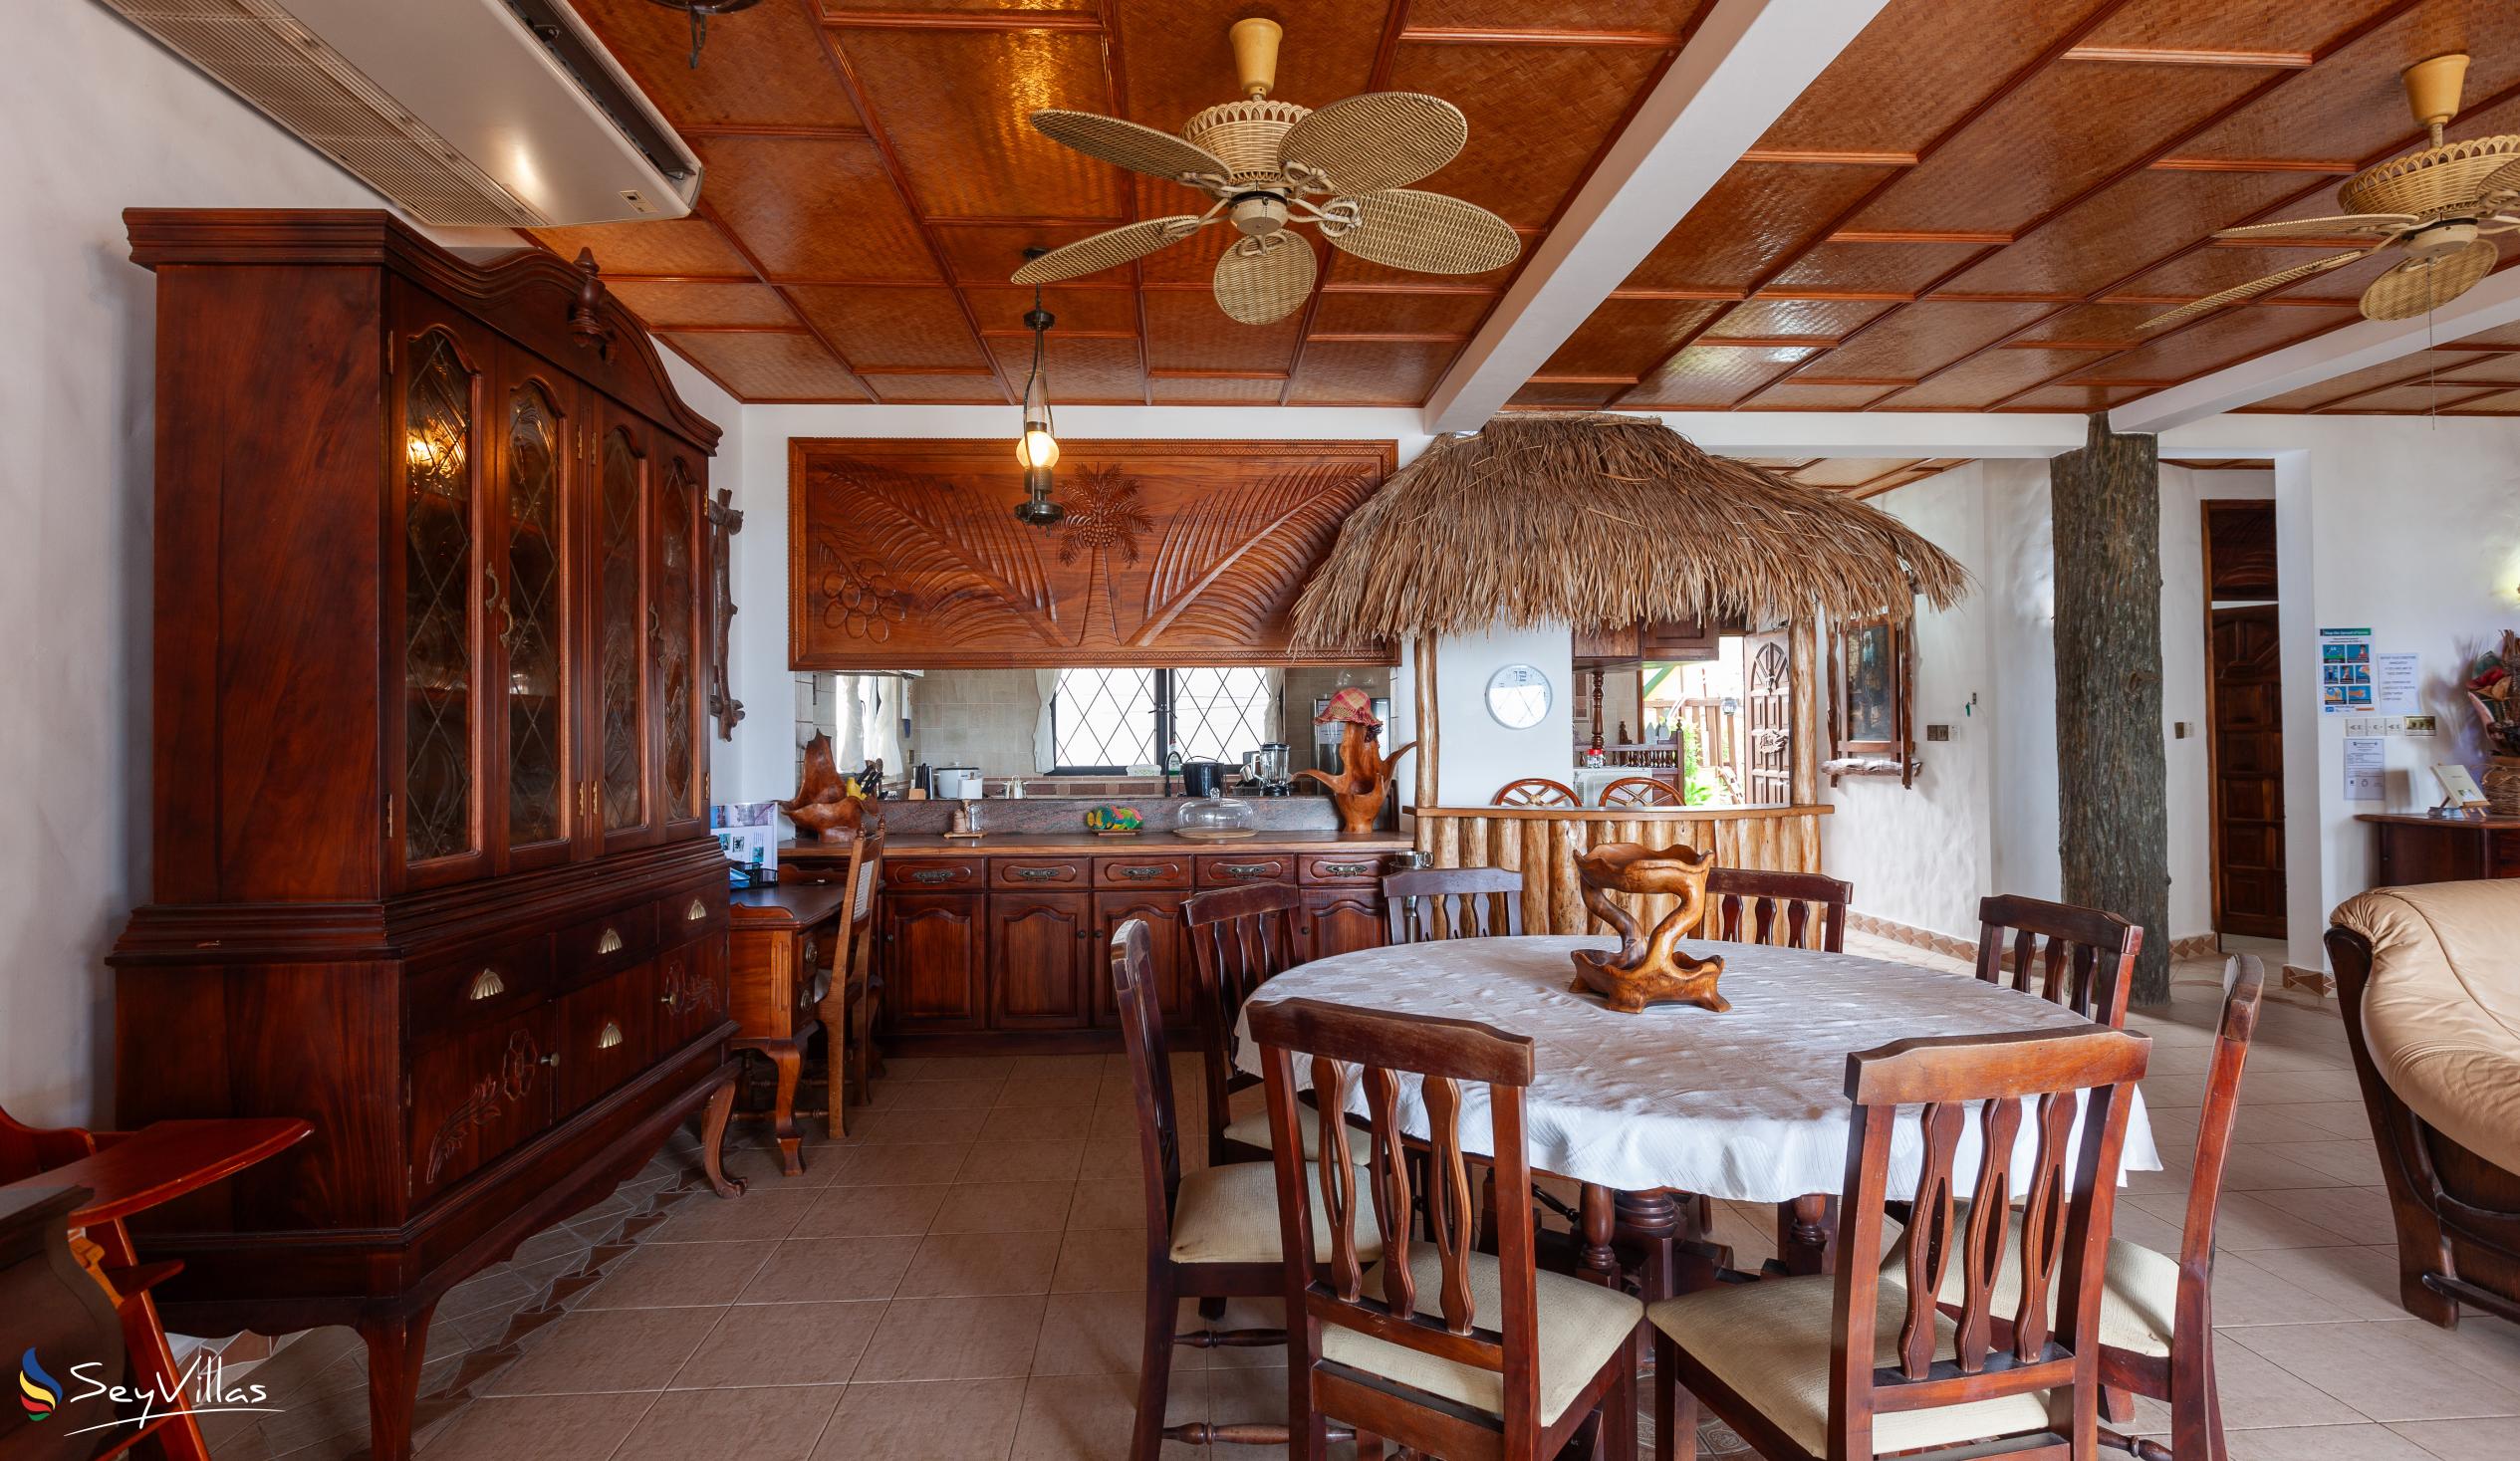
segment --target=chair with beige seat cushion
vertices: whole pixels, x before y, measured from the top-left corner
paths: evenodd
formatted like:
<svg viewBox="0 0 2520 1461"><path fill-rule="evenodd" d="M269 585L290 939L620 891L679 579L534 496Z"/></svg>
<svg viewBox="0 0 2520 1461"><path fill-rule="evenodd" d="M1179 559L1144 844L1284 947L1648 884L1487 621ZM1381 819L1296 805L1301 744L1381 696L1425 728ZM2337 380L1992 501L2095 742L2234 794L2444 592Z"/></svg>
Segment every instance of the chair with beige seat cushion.
<svg viewBox="0 0 2520 1461"><path fill-rule="evenodd" d="M1290 1418L1309 1430L1295 1454L1322 1458L1330 1419L1355 1425L1360 1456L1379 1455L1382 1440L1453 1461L1551 1458L1589 1426L1613 1428L1592 1454L1633 1454L1636 1414L1633 1350L1642 1307L1626 1293L1536 1269L1523 1098L1533 1075L1532 1042L1474 1023L1350 1008L1307 999L1261 1000L1247 1010L1249 1034L1259 1048L1273 1132L1278 1218L1287 1248L1284 1275L1290 1321ZM1492 1256L1475 1250L1479 1236L1460 1124L1465 1083L1484 1085L1499 1204ZM1363 1093L1363 1123L1326 1121L1319 1163L1295 1156L1299 1056L1318 1110L1354 1113L1350 1092ZM1423 1173L1423 1236L1411 1232ZM1378 1235L1385 1261L1375 1262L1362 1239Z"/></svg>
<svg viewBox="0 0 2520 1461"><path fill-rule="evenodd" d="M1879 1252L1895 1131L1903 1159L1917 1162L1910 1241L1897 1270L1845 1262L1837 1273L1714 1288L1654 1304L1657 1456L1694 1461L1700 1403L1772 1461L1872 1457L1922 1447L1965 1447L1969 1457L2018 1456L2094 1461L2100 1436L2102 1288L2123 1136L2149 1041L2090 1026L2080 1032L1911 1040L1848 1058L1847 1092L1854 1104L1836 1250L1843 1254ZM1963 1301L1947 1310L1934 1299L1952 1272L1990 1277L2007 1264L2014 1269L2015 1308L1999 1313L1992 1282L1965 1284ZM2017 1188L2044 1241L2006 1245L2004 1227L1984 1214L2005 1212ZM1838 1354L1867 1356L1864 1364L1834 1363ZM1976 1221L1956 1217L1964 1200Z"/></svg>
<svg viewBox="0 0 2520 1461"><path fill-rule="evenodd" d="M2335 910L2325 943L2336 974L2349 1041L2395 1221L2400 1303L2411 1315L2445 1327L2454 1326L2464 1305L2520 1323L2520 879L2494 878L2380 889L2351 898Z"/></svg>
<svg viewBox="0 0 2520 1461"><path fill-rule="evenodd" d="M1202 1445L1216 1440L1283 1443L1289 1433L1281 1414L1258 1424L1164 1426L1172 1351L1175 1345L1255 1347L1282 1344L1286 1335L1273 1330L1175 1332L1180 1298L1209 1300L1277 1298L1284 1293L1285 1271L1277 1221L1274 1168L1265 1161L1182 1172L1170 1061L1153 975L1147 925L1133 917L1114 932L1110 973L1133 1086L1146 1215L1147 1269L1141 1365L1130 1461L1155 1461L1166 1440ZM1380 1235L1360 1230L1353 1237L1361 1249L1380 1257Z"/></svg>
<svg viewBox="0 0 2520 1461"><path fill-rule="evenodd" d="M2099 1323L2103 1386L2162 1400L2171 1410L2171 1453L2182 1461L2220 1461L2224 1447L2213 1361L2211 1284L2219 1194L2236 1122L2238 1089L2259 1011L2265 976L2260 960L2241 954L2226 964L2226 991L2203 1096L2179 1256L2175 1258L2113 1236L2108 1246L2106 1278ZM1997 1278L1991 1308L2000 1321L2018 1308L2020 1213L2008 1213L2007 1256ZM1938 1292L1946 1312L1965 1302L1966 1274L1954 1268ZM1885 1271L1894 1273L1904 1264L1904 1236L1885 1261ZM1955 1228L1969 1222L1968 1207L1955 1207ZM2129 1406L2112 1416L2122 1423L2133 1417Z"/></svg>

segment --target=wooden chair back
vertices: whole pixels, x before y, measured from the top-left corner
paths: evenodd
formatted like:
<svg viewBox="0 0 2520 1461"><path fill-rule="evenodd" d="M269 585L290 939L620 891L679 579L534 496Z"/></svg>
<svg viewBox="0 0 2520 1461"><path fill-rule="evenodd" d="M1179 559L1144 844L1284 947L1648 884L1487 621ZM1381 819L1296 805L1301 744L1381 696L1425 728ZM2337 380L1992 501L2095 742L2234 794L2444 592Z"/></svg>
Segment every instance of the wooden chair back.
<svg viewBox="0 0 2520 1461"><path fill-rule="evenodd" d="M1494 795L1491 805L1502 807L1580 807L1581 799L1573 789L1559 782L1547 778L1529 777L1509 782Z"/></svg>
<svg viewBox="0 0 2520 1461"><path fill-rule="evenodd" d="M1395 945L1464 937L1520 936L1524 931L1522 911L1523 882L1520 870L1494 867L1420 868L1389 874L1384 878L1387 942Z"/></svg>
<svg viewBox="0 0 2520 1461"><path fill-rule="evenodd" d="M1316 1408L1372 1430L1391 1392L1319 1361L1321 1326L1339 1326L1432 1356L1501 1373L1506 1454L1531 1454L1511 1439L1539 1435L1534 1226L1525 1135L1525 1092L1535 1072L1532 1041L1472 1022L1364 1010L1306 998L1255 1004L1249 1016L1266 1083L1289 1295L1302 1297L1301 1315L1289 1308L1290 1340L1302 1323L1306 1345L1290 1349L1290 1363L1307 1365ZM1485 1085L1496 1189L1494 1248L1500 1282L1496 1311L1478 1312L1470 1283L1471 1256L1480 1241L1479 1218L1460 1132L1464 1082ZM1418 1313L1411 1212L1422 1212L1424 1241L1435 1252L1440 1319ZM1321 1159L1312 1172L1301 1156L1296 1056L1308 1058L1307 1083L1321 1114ZM1378 1284L1368 1289L1355 1235L1358 1201L1368 1200L1384 1253ZM1421 1165L1403 1136L1399 1111L1403 1077L1413 1078L1428 1124ZM1371 1128L1364 1162L1356 1161L1357 1131L1333 1113L1348 1112L1359 1089ZM1329 1253L1316 1253L1315 1231L1329 1235ZM1424 1191L1418 1193L1411 1171L1422 1171Z"/></svg>
<svg viewBox="0 0 2520 1461"><path fill-rule="evenodd" d="M1603 808L1624 807L1685 806L1685 798L1680 788L1667 781L1651 777L1628 777L1612 781L1602 788L1598 803Z"/></svg>
<svg viewBox="0 0 2520 1461"><path fill-rule="evenodd" d="M1846 914L1852 895L1852 883L1823 874L1720 867L1710 870L1706 890L1708 909L1702 931L1709 938L1843 953Z"/></svg>
<svg viewBox="0 0 2520 1461"><path fill-rule="evenodd" d="M1132 1082L1139 1143L1150 1253L1169 1253L1170 1214L1180 1186L1179 1137L1171 1067L1151 955L1151 936L1145 920L1132 916L1113 932L1110 949L1110 974Z"/></svg>
<svg viewBox="0 0 2520 1461"><path fill-rule="evenodd" d="M1980 980L2039 995L2111 1028L2123 1028L2135 963L2142 944L2142 928L2111 912L2012 895L1995 895L1980 901L1981 926L1975 972Z"/></svg>
<svg viewBox="0 0 2520 1461"><path fill-rule="evenodd" d="M2173 1343L2208 1342L2210 1277L2220 1187L2231 1149L2238 1108L2238 1090L2260 1010L2265 979L2263 963L2253 955L2236 955L2226 963L2225 998L2206 1079L2181 1239L2179 1284ZM2196 1308L2192 1323L2188 1311L2192 1301Z"/></svg>
<svg viewBox="0 0 2520 1461"><path fill-rule="evenodd" d="M2079 1031L1908 1040L1849 1057L1847 1091L1854 1107L1839 1225L1839 1254L1879 1253L1886 1202L1908 1195L1888 1186L1892 1144L1902 1106L1922 1106L1909 1142L1922 1135L1922 1170L1913 1192L1904 1267L1905 1300L1890 1365L1876 1368L1882 1267L1865 1261L1840 1263L1835 1307L1843 1332L1831 1364L1830 1455L1872 1456L1876 1413L1972 1402L2029 1391L2058 1391L2052 1428L2070 1440L2073 1457L2094 1456L2100 1397L2100 1314L2121 1151L2136 1083L2145 1071L2149 1040L2097 1027ZM2008 1247L2019 1267L2018 1305L2009 1316L1991 1312ZM1936 1298L1955 1263L1967 1284L1961 1304L1938 1307ZM2026 1168L2015 1167L2016 1138L2027 1134L2034 1152ZM2007 1236L2016 1191L2020 1196L2019 1242ZM1954 1332L1947 1347L1936 1333L1939 1316L1948 1314ZM1966 1224L1955 1229L1955 1207L1968 1201ZM2072 1140L2078 1109L2086 1111L2079 1142Z"/></svg>
<svg viewBox="0 0 2520 1461"><path fill-rule="evenodd" d="M1230 1121L1229 1096L1258 1083L1256 1077L1236 1072L1234 1032L1246 999L1265 981L1307 959L1297 934L1296 914L1302 904L1298 887L1284 883L1259 883L1200 892L1182 904L1183 926L1191 945L1195 987L1192 1001L1201 1047L1210 1163L1221 1166L1233 1158L1225 1149L1224 1128Z"/></svg>

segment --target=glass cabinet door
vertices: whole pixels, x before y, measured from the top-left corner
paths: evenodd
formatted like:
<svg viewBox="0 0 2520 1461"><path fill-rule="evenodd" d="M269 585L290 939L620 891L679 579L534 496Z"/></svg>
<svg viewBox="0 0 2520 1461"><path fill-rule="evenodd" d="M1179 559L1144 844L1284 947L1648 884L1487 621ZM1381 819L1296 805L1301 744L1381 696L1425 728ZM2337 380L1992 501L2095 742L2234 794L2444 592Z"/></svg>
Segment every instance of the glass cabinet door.
<svg viewBox="0 0 2520 1461"><path fill-rule="evenodd" d="M598 447L596 483L598 802L606 849L636 845L649 830L649 729L647 668L652 630L646 579L649 541L648 477L645 456L628 425L608 423Z"/></svg>
<svg viewBox="0 0 2520 1461"><path fill-rule="evenodd" d="M563 563L567 538L564 484L570 455L570 422L547 381L513 369L505 398L505 435L496 528L502 567L493 588L491 628L499 644L504 718L493 730L504 746L504 821L510 867L565 858L573 825L567 781L570 765L568 645L571 637Z"/></svg>
<svg viewBox="0 0 2520 1461"><path fill-rule="evenodd" d="M657 642L654 650L662 702L661 779L666 824L694 821L703 815L705 750L699 723L701 704L698 646L702 490L685 458L676 454L666 464L658 497Z"/></svg>
<svg viewBox="0 0 2520 1461"><path fill-rule="evenodd" d="M402 865L420 882L462 874L461 859L477 857L483 846L478 805L478 751L475 694L479 680L473 610L481 575L476 514L480 483L476 449L477 371L449 330L432 327L406 339L402 380L401 520L403 720L399 833Z"/></svg>

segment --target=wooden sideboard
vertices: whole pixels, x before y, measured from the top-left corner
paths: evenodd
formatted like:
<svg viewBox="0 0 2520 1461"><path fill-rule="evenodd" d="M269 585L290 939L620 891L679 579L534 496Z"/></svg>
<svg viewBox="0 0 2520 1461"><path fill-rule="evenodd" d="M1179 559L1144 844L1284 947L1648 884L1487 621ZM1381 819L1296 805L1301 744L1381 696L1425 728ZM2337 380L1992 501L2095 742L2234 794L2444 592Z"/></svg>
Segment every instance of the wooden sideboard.
<svg viewBox="0 0 2520 1461"><path fill-rule="evenodd" d="M381 212L131 211L132 258L156 276L151 892L115 949L117 1115L126 1124L214 1115L305 1117L314 1134L273 1159L133 1223L142 1258L185 1264L160 1292L170 1326L197 1335L355 1325L368 1342L373 1456L404 1458L428 1321L440 1295L641 1169L677 1125L706 1108L710 1180L736 1072L727 1055L727 876L706 823L704 487L717 429L678 400L639 324L585 270L529 253L479 268L435 247Z"/></svg>
<svg viewBox="0 0 2520 1461"><path fill-rule="evenodd" d="M1386 940L1381 880L1408 845L1397 833L1266 832L1247 842L1198 845L1159 832L1129 840L1069 835L1007 835L968 848L931 837L895 836L887 840L876 954L883 983L882 1031L894 1051L1006 1048L1081 1050L1117 1048L1118 1017L1108 979L1106 946L1113 931L1132 916L1146 919L1152 928L1156 989L1169 1026L1190 1029L1192 966L1179 908L1196 891L1255 882L1294 882L1304 893L1297 931L1308 959L1382 944ZM781 864L810 866L821 849L783 847Z"/></svg>
<svg viewBox="0 0 2520 1461"><path fill-rule="evenodd" d="M2463 820L2437 819L2411 814L2361 814L2357 820L2375 825L2377 865L2376 886L2394 886L2452 880L2520 876L2520 818L2497 817Z"/></svg>
<svg viewBox="0 0 2520 1461"><path fill-rule="evenodd" d="M802 1173L802 1133L795 1122L795 1099L807 1045L820 1027L818 977L847 933L852 890L839 884L799 881L733 892L730 907L730 1010L740 1030L732 1048L756 1051L772 1062L776 1075L771 1121L785 1176ZM840 1099L827 1102L829 1133L835 1141L845 1133ZM830 1040L835 1053L846 1032L833 1031Z"/></svg>

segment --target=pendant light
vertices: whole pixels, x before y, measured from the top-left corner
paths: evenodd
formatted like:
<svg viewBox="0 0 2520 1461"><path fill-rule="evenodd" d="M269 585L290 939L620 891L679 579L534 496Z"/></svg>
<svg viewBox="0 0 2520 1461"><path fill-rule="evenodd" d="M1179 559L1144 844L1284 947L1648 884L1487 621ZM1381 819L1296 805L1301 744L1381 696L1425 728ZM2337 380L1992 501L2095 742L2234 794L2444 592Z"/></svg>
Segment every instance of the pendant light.
<svg viewBox="0 0 2520 1461"><path fill-rule="evenodd" d="M1042 308L1040 287L1036 285L1033 307L1022 319L1033 335L1032 359L1022 397L1022 427L1016 449L1017 459L1024 469L1025 500L1013 509L1017 520L1045 528L1065 517L1065 509L1050 498L1054 487L1053 469L1059 457L1059 446L1054 433L1046 371L1046 333L1056 319ZM1024 250L1028 261L1048 251L1037 247Z"/></svg>
<svg viewBox="0 0 2520 1461"><path fill-rule="evenodd" d="M666 9L685 13L689 23L691 45L686 68L696 72L706 37L706 27L709 17L736 13L758 4L760 0L650 0Z"/></svg>

